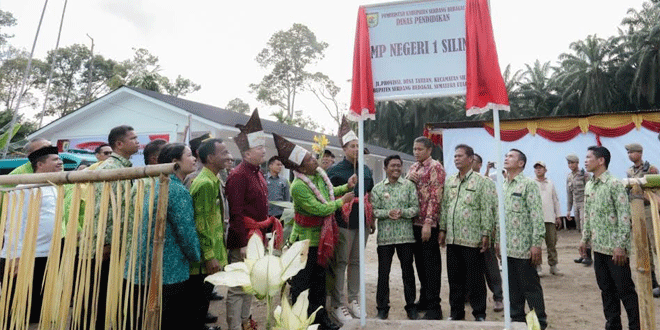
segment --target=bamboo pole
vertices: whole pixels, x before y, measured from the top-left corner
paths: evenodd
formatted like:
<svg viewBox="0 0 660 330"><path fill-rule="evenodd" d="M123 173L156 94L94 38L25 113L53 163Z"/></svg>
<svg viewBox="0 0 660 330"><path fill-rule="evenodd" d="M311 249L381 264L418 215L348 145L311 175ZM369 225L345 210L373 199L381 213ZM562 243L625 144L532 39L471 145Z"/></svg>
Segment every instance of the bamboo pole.
<svg viewBox="0 0 660 330"><path fill-rule="evenodd" d="M167 212L169 189L169 184L170 180L168 176L161 175L159 181L159 193L153 244L153 250L151 267L146 320L144 329L155 330L160 328L161 315L162 277L162 257L164 244L165 226Z"/></svg>
<svg viewBox="0 0 660 330"><path fill-rule="evenodd" d="M655 325L654 304L652 294L651 275L649 251L644 205L644 194L639 184L632 185L631 201L633 237L636 256L636 267L638 292L638 296L640 320L640 328L644 330L655 329Z"/></svg>
<svg viewBox="0 0 660 330"><path fill-rule="evenodd" d="M49 183L55 185L64 184L109 181L129 180L147 177L154 177L163 174L173 174L173 164L160 164L158 165L150 165L143 167L136 167L98 171L75 171L10 175L4 175L0 176L0 185L37 184ZM10 187L3 190L13 190Z"/></svg>

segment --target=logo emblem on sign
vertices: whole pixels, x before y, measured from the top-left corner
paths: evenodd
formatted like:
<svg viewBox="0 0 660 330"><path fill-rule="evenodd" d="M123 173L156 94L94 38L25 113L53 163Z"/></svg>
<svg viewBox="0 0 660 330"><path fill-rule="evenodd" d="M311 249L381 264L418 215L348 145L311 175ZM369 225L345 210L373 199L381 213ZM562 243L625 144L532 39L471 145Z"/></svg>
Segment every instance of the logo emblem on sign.
<svg viewBox="0 0 660 330"><path fill-rule="evenodd" d="M378 24L378 18L379 14L377 13L366 14L368 26L370 28L376 27Z"/></svg>

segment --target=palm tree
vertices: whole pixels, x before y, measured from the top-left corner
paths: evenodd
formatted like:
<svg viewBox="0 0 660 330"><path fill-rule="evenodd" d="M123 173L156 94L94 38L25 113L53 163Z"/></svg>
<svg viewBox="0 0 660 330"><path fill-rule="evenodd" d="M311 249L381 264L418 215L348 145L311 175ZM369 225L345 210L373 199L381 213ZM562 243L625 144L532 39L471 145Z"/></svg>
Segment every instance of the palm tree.
<svg viewBox="0 0 660 330"><path fill-rule="evenodd" d="M551 80L550 79L553 69L548 61L542 64L537 58L533 65L525 64L526 68L522 75L519 91L520 97L526 109L520 109L521 115L526 115L530 117L534 117L551 115L552 111L559 102L560 98L555 91Z"/></svg>

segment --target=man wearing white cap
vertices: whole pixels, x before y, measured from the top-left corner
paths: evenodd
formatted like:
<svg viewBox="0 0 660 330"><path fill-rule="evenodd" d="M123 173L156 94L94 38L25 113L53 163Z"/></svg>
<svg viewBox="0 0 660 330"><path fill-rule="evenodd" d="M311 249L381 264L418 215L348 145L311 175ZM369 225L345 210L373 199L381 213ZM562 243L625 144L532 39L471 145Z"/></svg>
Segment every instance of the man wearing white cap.
<svg viewBox="0 0 660 330"><path fill-rule="evenodd" d="M558 256L556 248L557 236L556 230L561 224L561 216L559 202L554 184L545 176L547 171L546 164L541 161L537 161L534 165L534 170L536 177L535 182L539 187L541 195L542 207L546 233L545 238L548 256L548 263L550 267L550 273L554 275L558 275L559 271L557 267L558 260ZM538 265L536 269L540 276L542 270L542 266Z"/></svg>

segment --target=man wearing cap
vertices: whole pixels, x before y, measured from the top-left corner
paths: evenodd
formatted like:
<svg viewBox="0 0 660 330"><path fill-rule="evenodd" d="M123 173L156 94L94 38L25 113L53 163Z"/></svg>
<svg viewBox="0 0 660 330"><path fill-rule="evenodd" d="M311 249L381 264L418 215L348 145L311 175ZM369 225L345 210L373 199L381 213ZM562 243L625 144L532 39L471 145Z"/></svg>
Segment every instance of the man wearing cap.
<svg viewBox="0 0 660 330"><path fill-rule="evenodd" d="M229 263L240 262L245 258L246 248L249 238L254 234L264 237L267 231L272 227L276 229L276 239L282 240L281 224L277 219L268 217L268 191L266 181L259 166L265 161L265 137L256 108L245 126L240 127L241 132L233 139L241 153L242 161L228 176L226 184L226 195L228 200L230 215L226 246L229 251ZM230 330L236 330L245 329L256 330L256 323L251 319L250 310L252 299L252 295L244 293L241 287L230 287L227 293L227 322Z"/></svg>
<svg viewBox="0 0 660 330"><path fill-rule="evenodd" d="M351 191L357 181L357 177L353 175L345 185L334 187L326 173L320 168L316 159L303 148L294 144L277 134L273 134L279 158L286 168L293 170L295 178L291 186L291 193L293 200L295 213L293 229L289 239L290 243L310 239L310 244L306 267L291 279L291 297L294 304L301 292L309 289L309 304L307 313L312 314L318 307L325 307L326 295L325 284L326 286L325 269L337 243L337 235L338 227L333 214L345 203L353 200L355 194ZM338 326L332 323L325 308L317 312L315 323L320 324L320 329L338 329ZM335 196L343 196L336 200Z"/></svg>
<svg viewBox="0 0 660 330"><path fill-rule="evenodd" d="M559 275L559 271L557 267L558 260L558 256L556 248L557 236L557 229L561 224L561 212L557 194L554 185L545 175L547 171L546 164L541 161L537 161L534 165L534 170L536 177L535 181L539 188L541 195L543 214L543 218L545 225L545 240L547 248L548 258L548 263L551 275ZM542 266L538 265L536 269L540 277L542 270Z"/></svg>
<svg viewBox="0 0 660 330"><path fill-rule="evenodd" d="M570 172L567 177L566 185L567 193L567 219L570 219L571 209L573 209L577 230L578 229L581 233L584 220L584 200L585 196L584 192L585 186L590 177L589 173L584 170L579 168L579 159L577 155L573 154L568 154L566 158ZM573 261L576 263L581 263L588 267L592 264L591 249L587 249L584 257L580 256Z"/></svg>
<svg viewBox="0 0 660 330"><path fill-rule="evenodd" d="M626 172L627 178L641 178L648 174L657 174L659 173L658 169L647 161L643 161L643 148L641 144L637 143L632 143L625 146L630 160L633 164ZM649 201L645 199L644 204L646 224L646 230L649 241L650 264L653 293L654 298L660 297L660 288L656 276L654 259L653 255L655 252L654 236L652 220L652 214Z"/></svg>
<svg viewBox="0 0 660 330"><path fill-rule="evenodd" d="M46 147L51 145L50 141L43 138L36 138L27 143L24 148L25 154L29 155L36 150ZM28 174L35 173L31 163L29 161L24 164L16 168L9 173L9 175L22 174ZM12 185L4 185L4 187L12 187Z"/></svg>
<svg viewBox="0 0 660 330"><path fill-rule="evenodd" d="M42 282L44 278L51 243L55 226L60 224L55 217L57 197L57 190L55 186L48 185L34 189L41 189L41 200L39 208L38 229L34 249L34 268L32 276L31 309L28 311L30 324L39 322L42 304ZM23 246L24 237L29 215L28 214L31 207L29 194L32 190L17 190L10 193L13 201L16 205L20 194L24 194L25 204L22 209L16 209L16 224L8 219L7 227L3 228L4 236L4 245L0 254L0 273L4 273L5 267L13 267L13 271L8 273L12 276L17 275L23 248L30 249ZM30 166L35 173L61 172L63 163L59 157L57 147L47 146L31 152L28 156ZM20 226L17 237L10 238L11 233L15 230L16 226Z"/></svg>
<svg viewBox="0 0 660 330"><path fill-rule="evenodd" d="M334 273L336 277L335 286L331 291L331 305L334 309L333 314L342 324L353 317L360 317L360 306L358 302L359 286L359 224L358 203L357 198L345 205L334 214L339 226L339 242L335 252L335 262L333 266ZM345 116L340 126L338 136L346 157L327 171L333 186L339 186L346 184L350 178L358 173L358 154L359 150L357 135L352 130ZM364 164L365 177L361 179L365 194L371 191L374 185L371 170ZM370 204L365 196L365 228L371 227L371 220ZM344 305L345 301L344 286L347 286L348 298L348 307ZM369 234L369 230L365 230L365 244ZM354 194L358 194L357 184L354 188Z"/></svg>

